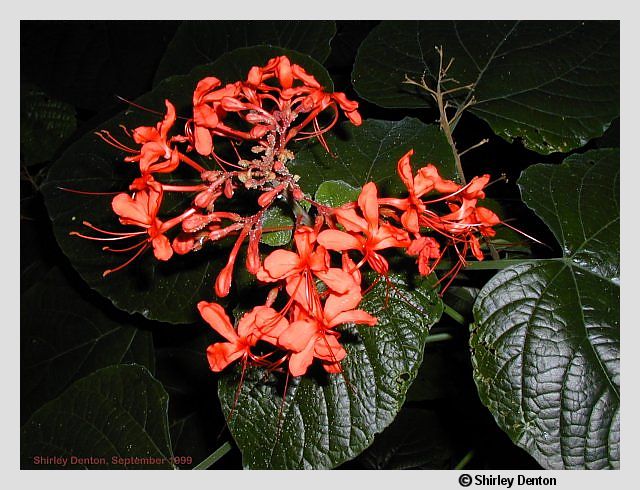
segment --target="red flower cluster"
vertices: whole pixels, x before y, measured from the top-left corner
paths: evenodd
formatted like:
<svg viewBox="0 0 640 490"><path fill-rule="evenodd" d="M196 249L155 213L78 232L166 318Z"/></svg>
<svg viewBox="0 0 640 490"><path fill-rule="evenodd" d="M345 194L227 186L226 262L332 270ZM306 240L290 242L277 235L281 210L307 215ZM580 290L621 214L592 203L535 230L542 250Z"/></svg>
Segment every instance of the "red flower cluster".
<svg viewBox="0 0 640 490"><path fill-rule="evenodd" d="M318 136L325 145L322 134L332 128L338 120L338 106L342 109L348 118L356 125L361 125L361 118L357 110L359 103L348 100L343 93L327 93L315 78L297 64L292 64L285 55L270 59L264 67L251 67L246 80L228 84L223 87L221 81L215 77L207 77L199 82L193 96L193 118L187 123L189 136L199 154L219 158L214 151L214 136L235 140L254 140L268 148L268 141L263 138L268 134L277 135L276 147L282 149L293 139L299 140ZM317 118L319 114L329 109L334 110L334 118L326 127L320 128ZM236 114L235 125L227 121L232 114ZM310 123L313 127L312 131L303 131Z"/></svg>
<svg viewBox="0 0 640 490"><path fill-rule="evenodd" d="M278 312L271 307L275 297L270 298L269 303L255 308L239 320L237 333L224 313L212 315L211 311L223 312L222 307L215 303L200 302L199 307L203 318L230 342L211 344L207 353L211 369L218 372L235 360L242 359L273 367L288 361L288 372L294 376L304 375L314 359L318 359L326 371L332 373L341 372L341 361L347 356L344 348L339 342L340 332L335 328L346 323L376 325L377 319L365 311L357 309L363 297L360 269L366 264L374 271L383 276L388 274L389 264L379 251L390 248L404 248L408 254L418 256L418 268L421 274L429 274L442 257L447 246L454 247L462 264L469 249L478 260L484 259L477 236L494 236L493 226L501 221L487 208L476 206L477 200L484 197L483 188L488 181L488 176L477 178L464 186L442 179L433 164L422 167L414 177L410 164L411 150L399 160L398 171L410 194L405 198L378 198L376 185L372 182L365 184L357 201L334 209L323 208L314 227L298 226L294 234L296 252L279 248L269 254L255 275L262 283L277 283L286 291L288 298L283 308ZM277 348L260 357L250 351L260 340ZM435 231L447 240L443 250L433 236L422 236L421 230ZM441 216L434 211L432 204L445 202L450 211ZM330 251L340 252L340 267L333 266ZM358 263L349 254L356 250ZM276 361L268 360L281 352Z"/></svg>
<svg viewBox="0 0 640 490"><path fill-rule="evenodd" d="M249 238L249 251L245 267L254 274L259 266L258 245L262 231L263 214L278 196L290 195L300 200L304 195L297 183L299 177L291 174L285 164L294 156L286 146L293 140L317 137L326 145L321 135L337 123L339 107L354 124L361 124L361 119L357 111L358 103L348 100L343 93L327 93L314 77L283 55L272 59L263 67L252 66L245 81L239 81L223 86L218 78L208 77L199 81L193 94L193 117L187 121L184 135L169 136L176 120L176 109L169 100L165 101L166 115L156 126L135 128L132 132L125 131L139 147L134 149L124 144L105 131L95 133L109 144L128 153L125 162L138 162L140 175L133 180L129 188L134 194L120 193L113 200L112 206L121 223L141 227L143 231L117 233L101 229L85 222L87 226L105 236L91 236L72 232L84 238L103 241L123 240L146 235L145 239L133 246L117 249L105 247L109 252L137 252L118 268L105 271L105 275L123 268L151 245L158 260L169 260L174 253L184 254L201 249L205 242L216 241L228 236L238 235L226 265L219 275L215 287L216 294L221 297L228 294L237 255L244 240ZM261 209L250 217L217 209L222 205L221 200L230 199L239 188L259 192L256 202ZM192 205L177 216L163 222L158 216L165 192L184 192L195 193ZM181 162L198 171L198 180L192 185L170 185L156 180L159 175L173 173ZM238 158L236 162L227 162L214 152L213 137L223 137L232 144ZM200 155L213 157L218 166L217 170L207 169L186 154L194 150ZM253 141L252 157L242 158L234 145L241 140ZM321 127L317 116L326 111L334 111L334 117L328 125ZM182 229L169 245L166 232L178 225Z"/></svg>
<svg viewBox="0 0 640 490"><path fill-rule="evenodd" d="M334 327L347 323L375 325L376 319L364 311L356 309L362 299L360 271L345 253L341 267L332 267L329 252L317 242L317 231L304 225L295 230L294 238L297 252L285 250L276 250L266 257L256 276L265 283L281 282L289 298L281 312L271 308L275 295L271 296L265 305L258 306L239 319L237 334L221 306L215 303L200 302L198 306L203 318L219 333L230 342L212 344L207 352L212 371L219 371L235 360L241 358L259 363L274 365L288 359L288 370L294 376L304 375L315 357L319 359L326 370L331 373L340 372L340 363L347 353L338 341L340 334ZM275 363L266 360L274 351L259 357L250 351L259 340L277 347L286 353ZM319 293L318 280L325 286L323 293Z"/></svg>
<svg viewBox="0 0 640 490"><path fill-rule="evenodd" d="M197 84L193 96L193 116L186 122L184 134L170 136L177 117L173 104L166 100L166 116L155 126L124 130L138 147L130 148L105 131L97 133L103 140L129 154L124 162L137 163L139 174L130 184L129 191L114 196L111 206L122 224L138 227L137 231L117 232L102 230L85 221L85 225L103 236L72 233L87 239L105 241L137 239L136 244L120 249L104 248L114 252L135 252L126 262L105 274L119 270L151 247L157 260L169 260L173 255L198 251L207 243L235 236L227 261L215 281L215 294L222 298L229 293L236 260L243 243L248 241L245 268L262 283L274 286L264 305L257 306L242 316L234 327L221 305L202 300L197 306L204 320L227 341L210 345L207 354L212 371L219 371L238 359L274 368L286 364L290 375L302 376L316 358L328 373L341 372L341 362L347 354L340 342L340 325L349 324L376 325L377 319L359 307L363 297L361 269L366 265L379 275L387 278L390 266L383 253L393 247L416 257L420 274L431 274L449 247L458 257L457 265L447 274L453 277L470 252L480 261L483 257L478 237L491 236L500 220L492 211L477 205L490 176L477 177L464 187L442 177L431 163L413 173L410 162L411 150L399 160L397 170L407 189L407 197L379 197L375 183L365 183L357 200L334 209L315 202L307 197L286 165L294 156L289 147L291 141L315 137L328 149L322 135L336 123L340 109L353 124L361 124L357 102L349 101L343 93L327 93L314 77L282 55L249 70L246 80L223 85L217 77L206 77ZM315 207L315 220L308 214L299 218L293 234L295 250L277 249L262 259L259 249L265 212L278 199L288 202L305 200ZM168 192L192 193L191 205L166 221L159 217L164 195ZM191 186L162 183L161 176L175 171L182 164L198 172ZM255 210L246 215L231 207L230 200L238 191L251 198ZM215 151L221 138L230 144L237 158L230 163ZM333 111L333 118L322 128L318 117L326 111ZM251 141L250 154L241 155L247 146L235 147L240 141ZM274 307L281 291L287 296Z"/></svg>

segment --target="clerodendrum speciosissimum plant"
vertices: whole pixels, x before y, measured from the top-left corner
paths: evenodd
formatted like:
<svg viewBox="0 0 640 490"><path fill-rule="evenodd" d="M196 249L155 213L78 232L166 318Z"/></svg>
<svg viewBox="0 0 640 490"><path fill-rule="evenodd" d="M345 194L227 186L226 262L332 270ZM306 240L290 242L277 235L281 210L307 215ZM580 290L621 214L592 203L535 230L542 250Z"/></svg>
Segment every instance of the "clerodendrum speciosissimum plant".
<svg viewBox="0 0 640 490"><path fill-rule="evenodd" d="M316 359L328 373L341 373L341 361L348 355L340 342L340 326L349 323L376 326L377 318L359 308L363 295L361 270L366 266L385 279L391 267L381 251L395 247L416 258L420 275L430 274L448 250L454 251L455 265L439 279L449 284L470 254L482 261L479 238L495 236L494 226L502 222L491 210L476 205L483 198L489 175L474 178L465 186L442 178L435 166L429 163L414 173L410 160L414 150L409 149L397 163L398 175L407 188L406 197L381 197L374 182L365 183L357 200L334 208L313 201L304 191L304 179L291 173L286 164L294 158L288 143L315 137L329 151L323 135L338 122L340 110L355 125L362 124L357 104L342 93L327 93L315 78L283 55L251 68L245 80L224 85L212 75L199 81L193 95L193 116L186 121L183 134L172 134L177 117L173 103L166 99L166 116L154 127L139 127L125 133L134 141L125 144L106 131L96 133L105 141L129 154L123 160L139 165L140 176L131 181L129 191L115 195L111 205L121 224L137 227L135 231L113 232L84 223L101 237L76 231L71 234L87 239L102 241L136 240L135 244L121 248L104 247L106 251L132 254L121 266L105 271L105 275L123 268L151 247L157 260L168 261L175 254L195 253L209 243L236 236L225 267L220 271L214 284L217 297L228 296L240 247L247 241L245 268L262 283L273 285L263 305L256 306L238 319L236 327L220 304L202 301L196 305L202 316L226 341L211 344L206 353L212 370L218 372L237 360L276 369L286 369L291 376L303 376ZM295 250L277 249L262 259L259 247L265 213L277 200L307 205L297 207L293 239ZM159 218L165 193L193 193L192 205L166 220ZM201 183L185 186L163 183L163 175L170 174L183 164L198 172ZM230 200L240 192L245 201L253 198L255 211L240 213ZM232 146L237 159L226 161L215 150L222 143ZM210 160L212 169L205 168L193 158L195 153ZM251 155L242 156L237 144L249 141Z"/></svg>

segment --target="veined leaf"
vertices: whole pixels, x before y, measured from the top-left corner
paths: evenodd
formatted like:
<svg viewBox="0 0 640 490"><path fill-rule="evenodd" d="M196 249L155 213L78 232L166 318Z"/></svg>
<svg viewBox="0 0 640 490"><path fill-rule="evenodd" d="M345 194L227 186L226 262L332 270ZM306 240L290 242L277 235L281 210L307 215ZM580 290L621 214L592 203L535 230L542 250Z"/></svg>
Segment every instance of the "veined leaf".
<svg viewBox="0 0 640 490"><path fill-rule="evenodd" d="M38 410L21 429L21 468L26 469L40 468L45 469L61 468L75 469L173 469L167 415L168 397L161 384L153 378L145 367L119 365L105 368L75 382L61 395ZM135 460L135 458L153 459L153 463ZM53 458L66 458L65 466ZM72 457L84 459L73 464Z"/></svg>
<svg viewBox="0 0 640 490"><path fill-rule="evenodd" d="M429 327L438 320L442 312L442 305L435 289L433 276L423 280L413 287L401 276L391 276L393 288L388 291L388 304L384 304L386 293L384 280L377 284L359 306L379 318L376 326L344 327L341 341L349 354L342 363L344 371L343 375L328 375L321 370L311 370L306 376L291 379L284 394L285 377L253 368L248 369L242 384L240 380L240 369L224 374L219 383L219 394L224 413L231 413L230 430L243 455L244 467L254 469L313 469L332 468L354 457L370 445L375 435L391 423L404 402L407 390L415 377L422 358Z"/></svg>
<svg viewBox="0 0 640 490"><path fill-rule="evenodd" d="M584 145L590 139L601 136L619 112L619 23L612 21L502 21L387 21L374 28L360 47L352 75L356 91L364 98L384 107L418 108L431 106L431 97L416 87L404 84L405 76L419 82L422 77L432 83L437 74L439 61L435 46L443 46L446 63L454 57L448 76L463 85L474 84L473 95L477 102L468 110L488 122L497 134L509 140L521 137L525 146L540 153L565 152Z"/></svg>
<svg viewBox="0 0 640 490"><path fill-rule="evenodd" d="M426 125L417 119L406 117L400 121L366 120L358 128L345 121L338 130L327 135L325 139L333 155L328 154L321 144L314 143L296 153L296 158L289 167L301 176L300 184L306 193L314 193L322 182L333 180L341 180L352 186L359 187L369 181L373 181L383 193L406 192L406 188L397 175L397 161L412 148L415 152L411 160L414 171L427 163L434 163L445 178L456 178L455 165L451 149L437 125Z"/></svg>
<svg viewBox="0 0 640 490"><path fill-rule="evenodd" d="M155 364L151 333L114 319L94 305L70 286L60 270L54 267L21 297L21 413L27 417L44 403L59 395L70 383L101 368L115 364L135 363L146 366L153 374Z"/></svg>
<svg viewBox="0 0 640 490"><path fill-rule="evenodd" d="M164 55L161 60L155 76L155 85L168 76L188 73L193 67L214 61L220 56L237 48L259 45L269 45L293 50L307 54L321 62L325 60L330 51L330 42L336 32L335 21L252 20L234 21L222 20L214 21L194 20L184 22L179 26Z"/></svg>
<svg viewBox="0 0 640 490"><path fill-rule="evenodd" d="M602 469L619 467L620 407L619 218L619 152L608 148L568 157L562 165L534 165L525 171L519 181L524 202L538 214L554 233L563 251L563 258L534 261L506 268L493 277L480 292L474 307L475 324L470 341L473 354L474 375L481 399L514 442L529 452L542 466L553 469L572 468Z"/></svg>

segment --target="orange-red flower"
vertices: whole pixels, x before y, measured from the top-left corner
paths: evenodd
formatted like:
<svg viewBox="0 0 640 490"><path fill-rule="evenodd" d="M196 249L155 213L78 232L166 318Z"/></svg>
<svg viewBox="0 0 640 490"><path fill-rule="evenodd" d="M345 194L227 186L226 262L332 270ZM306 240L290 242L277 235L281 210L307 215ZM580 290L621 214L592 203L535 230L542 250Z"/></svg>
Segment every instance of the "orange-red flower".
<svg viewBox="0 0 640 490"><path fill-rule="evenodd" d="M133 138L136 143L142 145L139 154L125 158L126 161L138 161L140 166L140 170L143 175L156 172L163 173L169 173L176 169L180 161L179 156L179 152L170 145L171 141L168 137L169 132L176 120L176 113L175 108L169 100L165 100L167 112L162 121L155 126L142 126L133 130Z"/></svg>
<svg viewBox="0 0 640 490"><path fill-rule="evenodd" d="M336 219L347 231L334 230L324 230L319 234L317 239L319 243L328 249L337 251L358 250L363 254L364 258L375 271L381 274L388 274L388 261L376 251L392 247L399 247L404 248L410 245L410 239L406 231L397 228L385 222L380 222L376 185L372 182L368 182L363 188L358 198L358 205L362 214L361 218L353 208L338 208L335 212Z"/></svg>
<svg viewBox="0 0 640 490"><path fill-rule="evenodd" d="M362 299L359 288L350 290L341 295L329 294L326 300L323 309L312 315L302 308L295 308L295 315L290 324L278 337L278 345L292 352L289 359L289 372L294 376L300 376L306 373L314 358L320 359L328 372L340 372L339 363L345 358L346 352L338 341L339 334L333 329L342 324L349 323L364 324L374 326L378 320L365 311L355 309Z"/></svg>
<svg viewBox="0 0 640 490"><path fill-rule="evenodd" d="M112 201L112 207L122 224L138 226L146 230L154 250L154 255L160 260L166 261L172 256L173 250L168 239L164 234L169 228L173 226L173 223L164 223L157 218L162 200L162 189L160 184L153 182L147 189L135 193L133 198L127 194L123 193L116 195Z"/></svg>
<svg viewBox="0 0 640 490"><path fill-rule="evenodd" d="M417 259L419 273L422 275L427 275L432 272L436 262L441 257L440 247L437 241L432 237L418 236L407 249L407 255L418 256L418 261Z"/></svg>
<svg viewBox="0 0 640 490"><path fill-rule="evenodd" d="M260 361L251 352L251 347L255 346L258 340L265 340L274 343L276 338L289 326L288 321L273 309L263 305L256 307L244 315L238 322L237 332L233 326L223 307L216 303L201 301L197 306L202 318L218 333L228 341L211 344L207 349L207 357L212 371L219 372L236 360L243 358L250 358Z"/></svg>
<svg viewBox="0 0 640 490"><path fill-rule="evenodd" d="M410 159L414 152L413 150L409 150L398 162L397 169L398 174L408 190L408 197L403 199L393 198L381 199L382 203L390 205L402 211L401 220L403 227L410 233L418 233L420 229L420 217L426 209L426 205L421 198L432 191L449 194L461 189L459 185L452 181L443 179L434 165L430 164L419 169L414 177L411 166Z"/></svg>
<svg viewBox="0 0 640 490"><path fill-rule="evenodd" d="M297 252L280 249L276 250L264 259L263 265L258 269L256 276L260 281L267 282L286 281L286 289L292 299L308 311L312 312L318 307L319 299L314 277L323 281L330 290L338 293L342 293L355 286L351 277L348 273L339 268L330 267L330 256L324 247L316 245L317 232L312 228L303 225L297 229L294 236Z"/></svg>

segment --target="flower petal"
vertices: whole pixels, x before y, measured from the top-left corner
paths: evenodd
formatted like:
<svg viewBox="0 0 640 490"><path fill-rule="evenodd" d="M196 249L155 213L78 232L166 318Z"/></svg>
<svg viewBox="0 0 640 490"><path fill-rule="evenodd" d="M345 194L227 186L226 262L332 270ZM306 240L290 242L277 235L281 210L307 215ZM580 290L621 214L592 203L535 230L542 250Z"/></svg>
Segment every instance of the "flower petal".
<svg viewBox="0 0 640 490"><path fill-rule="evenodd" d="M347 323L364 324L372 326L377 324L377 318L371 315L363 310L349 310L351 311L346 311L335 316L330 323L330 326L333 327L338 325Z"/></svg>
<svg viewBox="0 0 640 490"><path fill-rule="evenodd" d="M263 306L255 307L256 313L256 326L260 333L260 339L277 346L277 341L282 334L290 325L286 318L281 314L272 308Z"/></svg>
<svg viewBox="0 0 640 490"><path fill-rule="evenodd" d="M370 231L377 229L379 222L379 214L377 196L377 188L374 182L370 182L365 184L358 198L358 204L369 226Z"/></svg>
<svg viewBox="0 0 640 490"><path fill-rule="evenodd" d="M355 236L345 232L337 230L325 230L318 234L317 242L329 250L344 251L353 249L358 250L362 250L362 242Z"/></svg>
<svg viewBox="0 0 640 490"><path fill-rule="evenodd" d="M203 319L219 334L231 342L238 341L239 337L232 325L230 320L224 309L220 304L201 301L196 305Z"/></svg>
<svg viewBox="0 0 640 490"><path fill-rule="evenodd" d="M175 122L176 118L176 111L174 105L167 99L165 99L165 105L167 109L166 115L164 116L163 120L160 124L159 132L161 140L166 143L168 132L171 128Z"/></svg>
<svg viewBox="0 0 640 490"><path fill-rule="evenodd" d="M338 374L343 372L342 367L340 362L336 362L322 361L322 365L326 372L332 374Z"/></svg>
<svg viewBox="0 0 640 490"><path fill-rule="evenodd" d="M367 233L369 229L367 221L358 215L354 209L345 209L339 208L335 211L335 215L338 221L347 231Z"/></svg>
<svg viewBox="0 0 640 490"><path fill-rule="evenodd" d="M356 308L362 299L362 294L359 288L353 288L342 294L330 294L325 301L324 310L324 315L329 324L333 324L333 319L341 313Z"/></svg>
<svg viewBox="0 0 640 490"><path fill-rule="evenodd" d="M397 228L387 223L384 223L380 225L375 236L376 241L373 250L380 250L392 247L400 247L402 248L410 246L410 238L406 231Z"/></svg>
<svg viewBox="0 0 640 490"><path fill-rule="evenodd" d="M347 354L345 350L334 335L323 335L317 339L314 346L314 356L325 361L338 362L345 358Z"/></svg>
<svg viewBox="0 0 640 490"><path fill-rule="evenodd" d="M413 206L409 208L402 214L401 219L402 224L407 231L411 233L419 233L419 224L418 215L416 210Z"/></svg>
<svg viewBox="0 0 640 490"><path fill-rule="evenodd" d="M413 193L414 189L414 182L413 173L410 162L410 158L414 153L413 149L410 149L404 156L399 159L397 166L397 170L398 174L410 193Z"/></svg>
<svg viewBox="0 0 640 490"><path fill-rule="evenodd" d="M246 352L246 348L235 343L223 342L210 345L207 349L207 357L211 370L215 372L219 372L221 371L234 361L242 357Z"/></svg>
<svg viewBox="0 0 640 490"><path fill-rule="evenodd" d="M154 254L157 259L162 261L166 261L170 259L173 254L173 250L167 236L160 234L153 238L152 243Z"/></svg>
<svg viewBox="0 0 640 490"><path fill-rule="evenodd" d="M222 84L221 81L215 77L205 77L199 81L194 92L193 101L193 105L197 105L201 103L201 98L208 92Z"/></svg>
<svg viewBox="0 0 640 490"><path fill-rule="evenodd" d="M212 137L209 129L201 126L196 125L194 130L195 146L196 151L201 155L207 156L211 154L213 147Z"/></svg>
<svg viewBox="0 0 640 490"><path fill-rule="evenodd" d="M314 320L300 320L291 323L288 328L281 333L278 339L278 345L288 350L295 352L300 352L304 350L318 332L318 323Z"/></svg>
<svg viewBox="0 0 640 490"><path fill-rule="evenodd" d="M115 196L112 201L112 209L120 218L121 223L134 225L138 226L147 227L151 225L152 221L151 217L149 217L145 208L140 202L139 200L135 200L125 193L122 193ZM144 193L146 191L141 191L137 194Z"/></svg>
<svg viewBox="0 0 640 490"><path fill-rule="evenodd" d="M320 271L315 272L315 275L327 285L333 291L340 294L344 293L353 288L358 288L358 286L351 275L343 270L338 268L329 268L326 272Z"/></svg>
<svg viewBox="0 0 640 490"><path fill-rule="evenodd" d="M298 353L291 354L288 365L290 373L295 377L304 375L311 364L313 360L314 345L315 341L310 341L304 349Z"/></svg>
<svg viewBox="0 0 640 490"><path fill-rule="evenodd" d="M275 279L281 279L300 272L301 260L297 253L281 249L277 249L264 259L263 266L264 268L271 277Z"/></svg>

